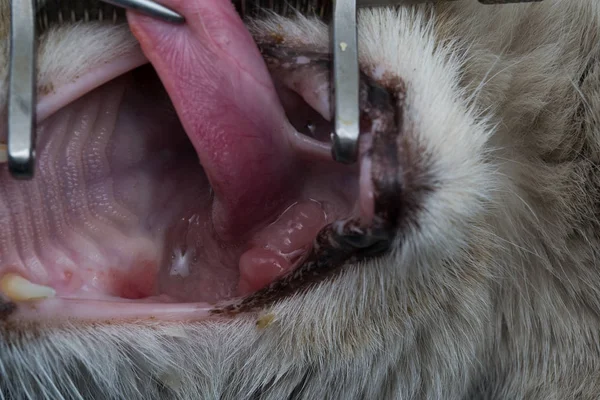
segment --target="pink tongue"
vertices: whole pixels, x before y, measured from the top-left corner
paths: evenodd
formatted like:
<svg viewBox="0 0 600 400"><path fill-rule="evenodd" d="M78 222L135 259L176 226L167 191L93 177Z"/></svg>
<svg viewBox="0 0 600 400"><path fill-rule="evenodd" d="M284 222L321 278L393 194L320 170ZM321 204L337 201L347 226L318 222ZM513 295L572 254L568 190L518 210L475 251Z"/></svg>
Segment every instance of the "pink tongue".
<svg viewBox="0 0 600 400"><path fill-rule="evenodd" d="M291 173L294 169L295 159L286 134L290 128L266 67L255 44L229 0L172 0L160 2L183 14L187 20L185 25L173 25L133 13L129 14L130 28L140 43L145 54L153 65L170 96L180 119L195 148L215 192L212 214L217 233L223 238L232 238L246 231L269 216L289 197Z"/></svg>

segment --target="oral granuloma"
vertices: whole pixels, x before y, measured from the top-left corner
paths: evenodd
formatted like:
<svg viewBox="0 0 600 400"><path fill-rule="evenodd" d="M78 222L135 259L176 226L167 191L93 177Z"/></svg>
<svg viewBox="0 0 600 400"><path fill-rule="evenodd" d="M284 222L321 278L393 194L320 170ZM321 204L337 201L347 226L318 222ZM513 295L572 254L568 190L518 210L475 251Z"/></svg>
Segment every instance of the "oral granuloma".
<svg viewBox="0 0 600 400"><path fill-rule="evenodd" d="M34 182L13 182L4 168L0 174L0 291L18 307L7 318L63 318L113 319L128 318L194 319L216 314L252 311L298 291L349 262L380 253L388 248L407 198L400 183L401 123L397 116L404 100L389 95L404 92L399 83L388 92L365 77L360 84L364 134L359 167L334 164L329 152L328 55L316 53L286 53L284 43L261 44L267 63L229 2L209 1L180 10L187 18L186 26L172 26L139 16L130 16L130 24L144 51L103 65L69 85L52 89L40 102L42 119L38 149L38 172Z"/></svg>

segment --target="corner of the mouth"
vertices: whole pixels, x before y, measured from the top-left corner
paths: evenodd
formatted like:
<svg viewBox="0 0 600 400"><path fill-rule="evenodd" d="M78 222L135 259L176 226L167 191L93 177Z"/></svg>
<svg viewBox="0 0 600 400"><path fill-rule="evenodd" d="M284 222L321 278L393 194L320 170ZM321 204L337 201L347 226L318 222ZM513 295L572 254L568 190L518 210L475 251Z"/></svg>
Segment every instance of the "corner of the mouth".
<svg viewBox="0 0 600 400"><path fill-rule="evenodd" d="M2 322L7 321L9 317L15 313L17 309L17 307L16 303L4 299L0 297L0 322Z"/></svg>

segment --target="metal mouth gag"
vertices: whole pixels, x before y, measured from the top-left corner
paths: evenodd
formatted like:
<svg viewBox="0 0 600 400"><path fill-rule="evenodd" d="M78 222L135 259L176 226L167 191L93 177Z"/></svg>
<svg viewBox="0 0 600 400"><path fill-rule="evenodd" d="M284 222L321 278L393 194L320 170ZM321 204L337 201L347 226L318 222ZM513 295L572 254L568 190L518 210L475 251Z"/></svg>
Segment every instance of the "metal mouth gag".
<svg viewBox="0 0 600 400"><path fill-rule="evenodd" d="M8 107L8 129L7 158L9 170L15 179L32 179L35 166L36 112L36 53L35 14L35 2L31 0L12 0L11 5L11 26Z"/></svg>
<svg viewBox="0 0 600 400"><path fill-rule="evenodd" d="M40 0L11 0L10 57L8 95L8 142L6 146L0 144L0 163L7 162L10 173L16 179L32 179L35 171L36 114L36 49L36 13ZM347 164L356 162L358 154L358 141L360 133L358 44L357 33L357 9L364 7L393 6L440 1L456 1L454 0L332 0L332 35L331 39L333 63L332 75L332 99L334 120L332 124L332 156L335 161ZM178 13L152 0L100 0L105 3L122 8L134 10L171 23L182 23L186 20ZM478 0L483 4L501 4L543 1L541 0ZM323 11L328 0L308 0L307 5L315 9L315 2L321 5ZM278 1L267 0L264 6L273 8ZM249 0L241 0L243 9ZM262 0L252 0L258 3Z"/></svg>

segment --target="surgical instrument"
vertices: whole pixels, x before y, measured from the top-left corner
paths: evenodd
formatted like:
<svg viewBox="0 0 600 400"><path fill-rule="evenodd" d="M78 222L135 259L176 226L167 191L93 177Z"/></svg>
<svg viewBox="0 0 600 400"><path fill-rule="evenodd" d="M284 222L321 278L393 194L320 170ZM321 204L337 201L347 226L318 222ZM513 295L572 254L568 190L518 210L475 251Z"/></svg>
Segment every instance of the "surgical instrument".
<svg viewBox="0 0 600 400"><path fill-rule="evenodd" d="M185 22L185 19L178 13L152 0L102 0L106 3L127 9L134 10L168 22L179 23Z"/></svg>
<svg viewBox="0 0 600 400"><path fill-rule="evenodd" d="M29 179L33 178L35 163L36 115L35 108L37 103L36 98L36 44L35 21L35 2L31 0L12 0L11 5L11 26L8 107L8 116L7 157L9 170L15 179Z"/></svg>

